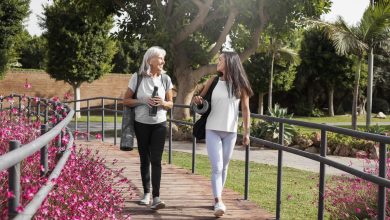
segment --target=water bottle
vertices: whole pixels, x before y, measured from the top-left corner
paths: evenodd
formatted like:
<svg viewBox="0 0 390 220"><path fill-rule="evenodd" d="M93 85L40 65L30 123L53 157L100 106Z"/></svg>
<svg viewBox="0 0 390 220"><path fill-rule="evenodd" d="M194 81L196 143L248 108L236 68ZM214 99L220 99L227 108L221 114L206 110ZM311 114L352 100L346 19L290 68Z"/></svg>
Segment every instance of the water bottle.
<svg viewBox="0 0 390 220"><path fill-rule="evenodd" d="M152 106L149 110L149 116L155 117L157 114L157 106ZM158 88L157 86L154 86L154 89L151 97L153 98L153 97L157 96Z"/></svg>

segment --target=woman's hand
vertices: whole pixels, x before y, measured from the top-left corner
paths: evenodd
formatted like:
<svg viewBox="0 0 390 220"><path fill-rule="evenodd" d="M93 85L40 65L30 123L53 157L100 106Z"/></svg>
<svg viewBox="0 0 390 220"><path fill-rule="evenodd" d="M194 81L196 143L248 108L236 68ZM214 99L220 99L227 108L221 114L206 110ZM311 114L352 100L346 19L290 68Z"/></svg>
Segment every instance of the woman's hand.
<svg viewBox="0 0 390 220"><path fill-rule="evenodd" d="M192 102L197 105L204 103L203 102L203 98L200 96L194 96Z"/></svg>
<svg viewBox="0 0 390 220"><path fill-rule="evenodd" d="M250 142L250 139L249 134L244 134L243 137L242 142L243 146L249 146Z"/></svg>
<svg viewBox="0 0 390 220"><path fill-rule="evenodd" d="M164 101L161 97L157 96L156 97L150 98L148 102L149 105L152 106L164 106Z"/></svg>

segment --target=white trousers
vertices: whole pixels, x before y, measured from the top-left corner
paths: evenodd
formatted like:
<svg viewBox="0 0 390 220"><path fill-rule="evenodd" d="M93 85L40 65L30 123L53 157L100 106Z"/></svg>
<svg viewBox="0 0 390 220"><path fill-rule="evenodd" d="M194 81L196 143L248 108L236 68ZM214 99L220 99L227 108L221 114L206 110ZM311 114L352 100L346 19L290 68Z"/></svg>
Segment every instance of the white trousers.
<svg viewBox="0 0 390 220"><path fill-rule="evenodd" d="M237 136L237 132L228 132L212 130L206 129L206 143L208 154L212 169L211 179L212 183L212 187L214 198L220 198L226 181L228 166L233 153L234 148Z"/></svg>

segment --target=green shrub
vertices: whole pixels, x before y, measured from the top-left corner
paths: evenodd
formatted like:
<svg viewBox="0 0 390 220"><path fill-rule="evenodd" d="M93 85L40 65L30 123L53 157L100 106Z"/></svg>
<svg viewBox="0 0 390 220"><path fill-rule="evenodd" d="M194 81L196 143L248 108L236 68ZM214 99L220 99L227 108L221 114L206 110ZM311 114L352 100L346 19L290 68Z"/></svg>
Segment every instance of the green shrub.
<svg viewBox="0 0 390 220"><path fill-rule="evenodd" d="M385 128L378 125L378 122L376 125L372 126L371 126L367 129L368 128L363 129L363 131L375 134L381 134L385 133L386 129Z"/></svg>
<svg viewBox="0 0 390 220"><path fill-rule="evenodd" d="M350 149L360 150L369 153L370 148L372 148L375 144L374 142L361 139L358 139L354 137L348 136L341 134L332 133L328 133L327 135L328 143L327 145L331 152L335 152L334 151L338 146L342 145L350 147ZM354 155L349 155L352 156L356 156Z"/></svg>
<svg viewBox="0 0 390 220"><path fill-rule="evenodd" d="M390 108L390 106L388 102L384 99L379 98L375 98L373 99L372 108L372 112L375 113L383 112L385 114L389 114Z"/></svg>
<svg viewBox="0 0 390 220"><path fill-rule="evenodd" d="M312 108L311 115L313 117L320 117L324 116L324 112L318 108L314 108L313 110Z"/></svg>
<svg viewBox="0 0 390 220"><path fill-rule="evenodd" d="M252 121L251 132L253 136L267 140L276 142L278 140L279 136L279 123L275 122L271 122L271 123L263 121L256 122ZM293 115L288 115L287 112L287 108L282 108L277 104L276 103L273 109L269 109L270 115L272 117L283 118L287 118L291 119ZM295 134L296 133L295 128L294 126L287 124L284 125L284 130L283 137L286 144L292 143L291 142L292 138Z"/></svg>
<svg viewBox="0 0 390 220"><path fill-rule="evenodd" d="M191 125L181 124L177 123L177 126L179 130L183 133L191 133L192 135L192 127ZM193 123L192 118L189 118L181 120L187 122Z"/></svg>

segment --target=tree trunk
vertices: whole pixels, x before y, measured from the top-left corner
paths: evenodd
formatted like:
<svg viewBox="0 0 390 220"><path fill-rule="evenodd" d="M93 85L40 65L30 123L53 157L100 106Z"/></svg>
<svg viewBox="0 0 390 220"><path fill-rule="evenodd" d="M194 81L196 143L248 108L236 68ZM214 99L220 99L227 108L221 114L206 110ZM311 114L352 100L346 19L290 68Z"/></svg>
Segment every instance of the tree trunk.
<svg viewBox="0 0 390 220"><path fill-rule="evenodd" d="M190 74L183 72L180 74L175 74L177 82L177 95L175 100L175 104L190 104L191 101L193 96L195 86L194 86L197 82L199 80L194 80L191 73ZM188 108L184 108L176 107L174 110L173 114L175 119L186 119L190 117L190 112Z"/></svg>
<svg viewBox="0 0 390 220"><path fill-rule="evenodd" d="M366 108L367 98L363 96L360 99L359 104L358 102L359 108L359 115L364 115L368 112L366 112Z"/></svg>
<svg viewBox="0 0 390 220"><path fill-rule="evenodd" d="M373 77L374 73L373 70L374 62L374 58L373 47L371 46L369 50L370 51L368 55L368 70L367 89L367 106L366 125L367 130L370 127L371 123L372 102L373 81Z"/></svg>
<svg viewBox="0 0 390 220"><path fill-rule="evenodd" d="M269 111L272 111L273 106L272 105L272 93L273 87L272 89L273 83L273 78L274 64L275 56L273 52L272 54L271 65L270 76L269 83L268 100L268 107Z"/></svg>
<svg viewBox="0 0 390 220"><path fill-rule="evenodd" d="M334 116L334 86L329 86L328 91L328 115L332 117Z"/></svg>
<svg viewBox="0 0 390 220"><path fill-rule="evenodd" d="M263 115L264 113L264 97L265 93L261 92L259 93L258 104L258 114Z"/></svg>
<svg viewBox="0 0 390 220"><path fill-rule="evenodd" d="M359 58L358 67L358 69L355 75L355 81L353 93L352 111L352 129L355 130L357 129L357 107L359 91L359 85L361 68L362 58Z"/></svg>
<svg viewBox="0 0 390 220"><path fill-rule="evenodd" d="M74 104L75 116L76 118L80 118L81 117L80 106L80 102L76 102L76 100L80 100L81 99L80 90L80 86L82 85L72 85L74 92L74 102L75 100Z"/></svg>
<svg viewBox="0 0 390 220"><path fill-rule="evenodd" d="M308 111L308 116L312 116L313 111L314 99L314 90L312 85L308 85L307 90L307 102L306 106Z"/></svg>

